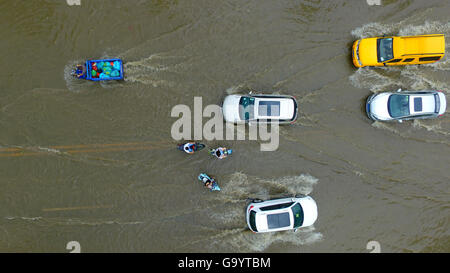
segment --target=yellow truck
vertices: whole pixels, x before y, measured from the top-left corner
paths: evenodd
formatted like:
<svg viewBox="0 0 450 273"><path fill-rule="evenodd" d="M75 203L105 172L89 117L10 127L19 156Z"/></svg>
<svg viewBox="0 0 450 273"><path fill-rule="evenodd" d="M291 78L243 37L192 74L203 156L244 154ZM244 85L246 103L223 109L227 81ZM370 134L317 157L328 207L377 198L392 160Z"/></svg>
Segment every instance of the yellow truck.
<svg viewBox="0 0 450 273"><path fill-rule="evenodd" d="M433 34L429 35L409 36L378 37L361 39L354 42L352 49L352 56L353 62L356 67L377 66L407 65L432 63L440 60L445 54L445 39L443 34Z"/></svg>

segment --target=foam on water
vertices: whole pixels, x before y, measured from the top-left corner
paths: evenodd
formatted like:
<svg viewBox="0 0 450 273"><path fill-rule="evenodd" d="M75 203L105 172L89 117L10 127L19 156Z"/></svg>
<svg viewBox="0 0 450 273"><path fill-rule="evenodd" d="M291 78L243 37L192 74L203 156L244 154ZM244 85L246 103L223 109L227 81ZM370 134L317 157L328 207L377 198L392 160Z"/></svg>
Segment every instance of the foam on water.
<svg viewBox="0 0 450 273"><path fill-rule="evenodd" d="M138 60L125 62L124 67L125 81L139 83L156 87L164 86L165 87L173 87L178 84L174 81L169 79L170 74L183 72L187 70L188 66L185 60L186 57L180 56L171 56L160 53L156 53Z"/></svg>
<svg viewBox="0 0 450 273"><path fill-rule="evenodd" d="M368 89L375 93L385 91L394 91L398 88L411 91L416 90L441 90L448 96L450 81L443 81L436 78L435 72L440 71L450 71L450 60L446 54L443 59L435 63L418 66L418 65L369 68L366 67L357 69L349 78L353 86L364 89ZM402 36L426 34L443 34L450 37L450 22L426 21L421 24L415 24L409 23L412 19L408 18L400 22L391 24L371 23L367 24L352 31L352 35L358 38L377 37L384 35L398 35ZM450 131L442 127L441 122L443 122L449 117L445 116L435 120L416 120L411 123L413 128L417 130L423 129L446 137L450 135ZM406 131L399 128L397 124L393 123L374 122L371 126L386 130L405 138L409 138L419 140L414 137L414 132ZM440 143L448 144L448 142L439 140ZM428 142L429 140L423 138L423 141Z"/></svg>
<svg viewBox="0 0 450 273"><path fill-rule="evenodd" d="M389 69L394 71L395 68L389 68L381 67L378 71L372 68L364 67L365 68L360 68L355 71L349 78L350 82L356 87L363 89L368 89L374 93L377 93L383 91L390 90L398 86L402 86L402 82L394 77L390 77L379 72L385 72L383 73L389 72Z"/></svg>
<svg viewBox="0 0 450 273"><path fill-rule="evenodd" d="M307 195L312 192L314 185L318 183L318 179L308 174L301 174L297 176L289 176L273 179L269 179L252 176L249 176L241 172L234 172L226 182L219 195L214 195L215 203L219 203L217 209L211 210L208 216L217 224L221 227L219 232L214 237L214 242L222 246L226 245L237 251L263 251L274 243L291 243L295 245L301 245L313 243L322 239L322 234L315 231L314 227L308 227L300 229L296 232L291 231L274 233L259 234L255 234L246 228L245 216L245 209L250 198L257 198L265 200L276 198L292 196L300 194ZM221 229L228 224L228 228Z"/></svg>
<svg viewBox="0 0 450 273"><path fill-rule="evenodd" d="M301 174L297 176L287 176L274 179L270 179L248 176L241 172L234 172L226 182L226 187L223 187L221 194L218 198L224 198L224 201L233 202L241 201L250 198L268 199L272 197L272 195L288 195L292 196L298 194L308 195L312 192L313 186L317 183L318 179L308 174Z"/></svg>
<svg viewBox="0 0 450 273"><path fill-rule="evenodd" d="M234 229L225 231L218 236L227 240L215 240L213 244L214 245L219 243L222 248L224 243L234 251L244 252L253 251L262 252L272 245L277 243L292 244L296 246L309 245L320 241L323 239L323 235L315 230L314 225L309 227L302 228L295 232L292 230L288 231L264 233L254 233L249 230L242 231L242 229Z"/></svg>
<svg viewBox="0 0 450 273"><path fill-rule="evenodd" d="M350 81L355 87L369 89L373 92L388 91L396 86L414 89L437 89L446 90L449 83L445 82L440 82L432 77L432 71L450 71L450 59L445 55L443 59L435 63L418 66L413 66L365 68L360 68L356 70L354 74L349 77ZM397 23L386 24L378 23L370 23L355 29L350 33L358 39L370 37L379 37L385 35L398 35L403 36L425 34L443 34L450 37L450 22L426 21L421 24L411 24L407 22L412 19L409 18Z"/></svg>
<svg viewBox="0 0 450 273"><path fill-rule="evenodd" d="M231 87L225 90L228 95L237 94L248 93L251 89L244 83L242 83Z"/></svg>
<svg viewBox="0 0 450 273"><path fill-rule="evenodd" d="M446 136L450 136L450 131L446 131L442 126L440 121L434 121L436 122L431 121L419 120L414 120L413 125L414 128L424 128L428 131L429 131Z"/></svg>

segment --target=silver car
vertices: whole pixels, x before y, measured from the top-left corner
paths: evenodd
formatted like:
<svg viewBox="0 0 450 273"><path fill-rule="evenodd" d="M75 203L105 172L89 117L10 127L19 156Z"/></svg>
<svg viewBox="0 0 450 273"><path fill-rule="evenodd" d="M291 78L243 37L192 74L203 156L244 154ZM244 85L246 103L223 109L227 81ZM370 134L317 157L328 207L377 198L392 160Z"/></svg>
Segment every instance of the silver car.
<svg viewBox="0 0 450 273"><path fill-rule="evenodd" d="M313 225L318 216L317 204L310 196L300 196L298 197L277 199L265 201L259 200L253 200L247 207L246 218L249 229L254 232L271 232L289 230L296 230L299 228Z"/></svg>
<svg viewBox="0 0 450 273"><path fill-rule="evenodd" d="M373 120L382 121L389 121L396 120L400 122L404 120L417 119L424 119L435 118L444 114L446 110L446 99L444 94L440 91L403 91L400 89L395 92L385 92L371 95L367 100L366 105L366 112L368 117Z"/></svg>

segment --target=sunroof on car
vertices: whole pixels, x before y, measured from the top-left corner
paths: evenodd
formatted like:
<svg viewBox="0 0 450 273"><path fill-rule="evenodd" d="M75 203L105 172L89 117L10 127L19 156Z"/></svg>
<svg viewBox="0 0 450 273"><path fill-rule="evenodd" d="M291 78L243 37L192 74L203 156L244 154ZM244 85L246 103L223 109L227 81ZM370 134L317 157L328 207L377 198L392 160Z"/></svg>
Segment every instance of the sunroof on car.
<svg viewBox="0 0 450 273"><path fill-rule="evenodd" d="M280 102L276 101L262 101L259 103L258 114L260 116L279 116L280 114Z"/></svg>
<svg viewBox="0 0 450 273"><path fill-rule="evenodd" d="M290 218L289 213L285 212L287 213L272 214L267 216L268 225L269 229L280 228L284 227L288 227L290 224Z"/></svg>
<svg viewBox="0 0 450 273"><path fill-rule="evenodd" d="M422 98L414 98L414 110L415 112L419 112L422 111Z"/></svg>

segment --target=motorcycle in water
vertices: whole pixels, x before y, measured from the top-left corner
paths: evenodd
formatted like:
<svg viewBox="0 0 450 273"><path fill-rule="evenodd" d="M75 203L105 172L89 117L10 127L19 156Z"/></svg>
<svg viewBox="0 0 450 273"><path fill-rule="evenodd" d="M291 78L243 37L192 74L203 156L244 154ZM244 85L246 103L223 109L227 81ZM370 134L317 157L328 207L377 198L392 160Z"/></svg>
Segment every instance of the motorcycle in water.
<svg viewBox="0 0 450 273"><path fill-rule="evenodd" d="M232 150L224 147L220 147L216 149L210 149L209 152L212 155L220 159L222 159L232 154Z"/></svg>
<svg viewBox="0 0 450 273"><path fill-rule="evenodd" d="M219 191L221 190L217 183L214 179L210 177L205 173L201 173L198 177L198 178L206 187L206 183L211 182L212 182L212 184L210 188L209 186L210 191Z"/></svg>
<svg viewBox="0 0 450 273"><path fill-rule="evenodd" d="M201 143L195 142L196 143L192 142L187 142L189 143L180 144L176 147L180 150L190 154L194 153L194 152L202 150L204 147L205 149L205 145ZM185 144L187 144L190 143L194 144L193 151L192 153L187 152L184 148Z"/></svg>

